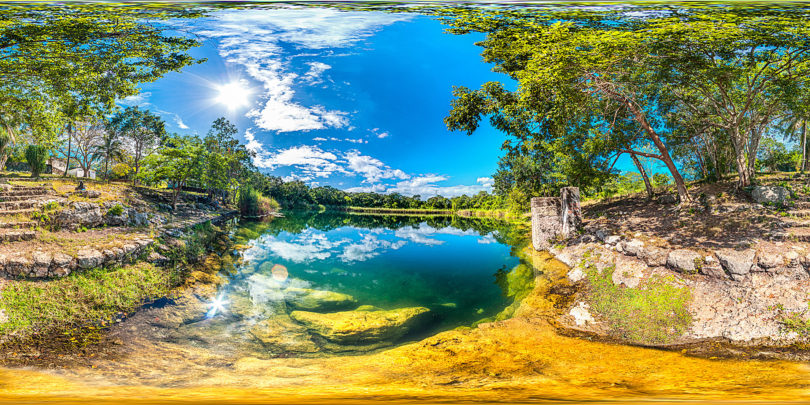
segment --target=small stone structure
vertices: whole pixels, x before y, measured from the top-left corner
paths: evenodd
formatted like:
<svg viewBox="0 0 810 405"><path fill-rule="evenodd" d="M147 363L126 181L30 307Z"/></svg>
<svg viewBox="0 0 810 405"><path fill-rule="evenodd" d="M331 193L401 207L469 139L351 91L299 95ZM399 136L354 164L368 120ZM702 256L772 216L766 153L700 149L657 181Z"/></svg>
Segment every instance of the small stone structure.
<svg viewBox="0 0 810 405"><path fill-rule="evenodd" d="M536 251L549 250L552 240L558 237L567 237L577 231L582 223L582 217L580 205L580 195L578 187L567 187L561 189L561 197L536 197L531 199L532 237L533 246Z"/></svg>

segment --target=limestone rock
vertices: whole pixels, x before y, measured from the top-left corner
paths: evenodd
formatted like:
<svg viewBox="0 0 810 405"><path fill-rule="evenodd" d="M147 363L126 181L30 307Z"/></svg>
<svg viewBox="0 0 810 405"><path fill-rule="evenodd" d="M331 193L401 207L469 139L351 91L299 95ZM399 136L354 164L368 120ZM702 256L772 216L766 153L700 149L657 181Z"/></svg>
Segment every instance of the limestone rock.
<svg viewBox="0 0 810 405"><path fill-rule="evenodd" d="M727 277L727 276L721 265L715 261L710 262L706 261L708 262L700 268L700 273L709 277L721 279Z"/></svg>
<svg viewBox="0 0 810 405"><path fill-rule="evenodd" d="M621 256L618 256L611 278L614 285L625 285L626 287L633 288L637 287L640 283L644 275L644 271L647 267L642 261Z"/></svg>
<svg viewBox="0 0 810 405"><path fill-rule="evenodd" d="M783 187L777 186L756 186L752 191L752 198L758 203L762 204L766 203L777 204L784 204L790 196L788 190Z"/></svg>
<svg viewBox="0 0 810 405"><path fill-rule="evenodd" d="M678 196L673 194L668 194L660 197L658 201L661 204L674 204L678 202Z"/></svg>
<svg viewBox="0 0 810 405"><path fill-rule="evenodd" d="M47 276L51 265L52 260L52 256L49 252L36 251L32 254L33 266L33 276L42 278Z"/></svg>
<svg viewBox="0 0 810 405"><path fill-rule="evenodd" d="M59 212L56 217L54 222L61 227L74 230L81 226L86 227L94 227L102 224L103 222L100 206L97 204L86 202L71 202L68 207Z"/></svg>
<svg viewBox="0 0 810 405"><path fill-rule="evenodd" d="M760 253L757 261L758 265L764 269L770 269L778 267L784 265L784 260L781 254L773 252L764 251Z"/></svg>
<svg viewBox="0 0 810 405"><path fill-rule="evenodd" d="M704 260L703 256L696 252L686 249L677 249L670 252L667 258L666 264L677 271L688 273L697 273L699 265L701 267Z"/></svg>
<svg viewBox="0 0 810 405"><path fill-rule="evenodd" d="M290 287L284 290L285 299L287 304L292 308L300 310L319 312L332 311L350 309L357 306L357 301L350 295L329 291Z"/></svg>
<svg viewBox="0 0 810 405"><path fill-rule="evenodd" d="M604 239L604 242L608 244L614 245L620 242L621 238L621 236L617 235L610 235Z"/></svg>
<svg viewBox="0 0 810 405"><path fill-rule="evenodd" d="M319 347L307 337L306 328L297 324L287 315L277 315L257 323L249 330L251 335L261 342L264 346L272 352L277 352L311 353L319 351Z"/></svg>
<svg viewBox="0 0 810 405"><path fill-rule="evenodd" d="M103 264L104 258L101 252L97 250L93 249L86 249L80 250L77 254L77 266L83 269L87 269L91 268L98 267Z"/></svg>
<svg viewBox="0 0 810 405"><path fill-rule="evenodd" d="M576 306L572 307L569 313L573 318L576 325L579 326L584 326L589 323L595 323L595 319L593 317L590 313L588 304L583 302L579 302Z"/></svg>
<svg viewBox="0 0 810 405"><path fill-rule="evenodd" d="M31 260L25 257L21 256L11 256L6 259L5 271L8 275L13 276L27 276L31 269L32 265Z"/></svg>
<svg viewBox="0 0 810 405"><path fill-rule="evenodd" d="M644 244L641 240L634 239L630 241L622 244L622 249L624 253L633 256L637 256L641 253L644 248Z"/></svg>
<svg viewBox="0 0 810 405"><path fill-rule="evenodd" d="M571 282L575 283L585 278L585 273L579 267L575 267L566 274Z"/></svg>
<svg viewBox="0 0 810 405"><path fill-rule="evenodd" d="M755 251L751 250L741 251L737 251L729 249L723 249L716 252L715 253L723 268L736 279L740 279L747 274L749 274L754 263Z"/></svg>
<svg viewBox="0 0 810 405"><path fill-rule="evenodd" d="M645 246L637 256L641 259L648 265L652 267L662 266L666 265L669 252L665 249L654 246Z"/></svg>
<svg viewBox="0 0 810 405"><path fill-rule="evenodd" d="M376 310L364 311L360 310L328 313L320 313L304 311L293 311L290 315L293 320L302 324L311 332L331 341L342 343L368 343L382 341L394 340L402 336L425 319L430 309L422 307L410 307L391 310Z"/></svg>

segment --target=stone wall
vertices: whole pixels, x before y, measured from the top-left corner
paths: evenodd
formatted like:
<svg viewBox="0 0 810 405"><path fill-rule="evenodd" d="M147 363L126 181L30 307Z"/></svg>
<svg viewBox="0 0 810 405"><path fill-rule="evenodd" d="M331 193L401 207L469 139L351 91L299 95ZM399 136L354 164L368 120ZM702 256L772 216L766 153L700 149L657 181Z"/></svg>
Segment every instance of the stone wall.
<svg viewBox="0 0 810 405"><path fill-rule="evenodd" d="M531 199L532 241L534 249L538 251L548 251L551 247L552 241L558 238L566 238L576 233L581 226L582 220L579 189L575 187L561 188L561 197L536 197Z"/></svg>

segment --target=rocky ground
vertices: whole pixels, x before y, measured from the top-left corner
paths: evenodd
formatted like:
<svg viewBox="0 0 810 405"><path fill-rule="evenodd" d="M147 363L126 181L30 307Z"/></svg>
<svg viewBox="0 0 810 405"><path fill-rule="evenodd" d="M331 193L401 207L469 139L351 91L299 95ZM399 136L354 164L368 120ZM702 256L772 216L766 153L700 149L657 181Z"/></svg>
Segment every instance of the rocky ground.
<svg viewBox="0 0 810 405"><path fill-rule="evenodd" d="M804 220L810 194L804 178L763 178L764 185L736 195L732 186L698 186L690 190L697 202L693 205L643 201L639 198L585 205L583 233L552 248L551 253L572 268L567 276L580 289L576 299L560 321L568 328L635 343L665 346L719 342L741 347L761 347L763 353L778 348L793 348L791 356L800 355L810 335L810 247L800 235L810 227L810 221ZM657 334L638 333L634 328L659 329ZM637 320L638 325L623 321L621 317Z"/></svg>
<svg viewBox="0 0 810 405"><path fill-rule="evenodd" d="M190 195L173 211L165 202L168 197L155 190L125 185L87 182L83 190L77 190L77 181L59 179L38 181L8 181L0 187L0 274L7 278L38 278L63 277L74 271L111 265L129 261L143 253L154 243L155 236L185 227L196 222L208 220L222 214L223 210L196 201L198 196ZM152 260L161 260L157 254Z"/></svg>

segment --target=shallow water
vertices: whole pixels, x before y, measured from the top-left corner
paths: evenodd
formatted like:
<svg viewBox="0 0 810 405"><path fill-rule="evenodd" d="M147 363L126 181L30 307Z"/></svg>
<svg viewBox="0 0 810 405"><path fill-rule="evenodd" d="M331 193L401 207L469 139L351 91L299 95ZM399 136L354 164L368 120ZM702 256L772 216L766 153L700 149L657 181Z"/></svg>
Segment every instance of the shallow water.
<svg viewBox="0 0 810 405"><path fill-rule="evenodd" d="M335 214L287 213L285 217L266 224L256 223L240 224L233 234L246 246L240 253L242 260L219 295L226 301L239 294L252 297L254 305L264 305L257 301L291 301L299 298L287 292L291 288L323 290L351 295L361 305L370 305L388 310L407 307L427 307L433 316L430 322L415 332L418 337L459 326L468 326L480 319L494 316L513 300L498 282L518 264L518 259L510 254L511 247L497 240L497 231L479 223L477 228L464 230L436 221L431 224L411 218L400 218L397 222L371 223L356 215ZM327 217L331 225L319 225L320 217ZM297 228L291 227L294 222L306 224Z"/></svg>

